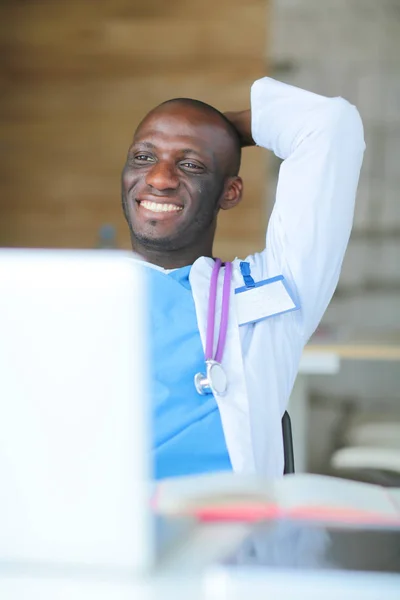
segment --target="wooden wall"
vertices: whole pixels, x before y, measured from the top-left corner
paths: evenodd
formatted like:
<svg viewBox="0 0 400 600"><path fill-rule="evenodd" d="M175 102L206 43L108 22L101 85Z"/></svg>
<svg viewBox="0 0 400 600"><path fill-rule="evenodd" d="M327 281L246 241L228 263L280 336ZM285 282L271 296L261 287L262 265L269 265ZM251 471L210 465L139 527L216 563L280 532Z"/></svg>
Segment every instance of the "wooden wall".
<svg viewBox="0 0 400 600"><path fill-rule="evenodd" d="M82 0L78 1L3 0L0 4L1 68L0 119L0 246L95 247L98 228L106 222L117 226L120 247L130 247L127 227L122 219L120 207L120 173L135 125L151 107L170 97L187 96L201 99L223 110L241 109L249 106L249 87L254 79L266 73L267 0L203 0L199 3L180 0ZM257 250L263 245L266 211L264 207L265 155L259 149L245 150L242 172L245 182L245 198L242 206L220 217L217 252L225 258Z"/></svg>

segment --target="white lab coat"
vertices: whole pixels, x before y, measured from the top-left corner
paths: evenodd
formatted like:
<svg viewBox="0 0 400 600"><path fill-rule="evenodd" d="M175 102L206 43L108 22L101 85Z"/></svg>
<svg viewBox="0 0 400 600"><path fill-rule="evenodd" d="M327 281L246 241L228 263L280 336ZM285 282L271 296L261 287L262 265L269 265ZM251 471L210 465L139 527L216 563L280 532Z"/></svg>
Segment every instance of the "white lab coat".
<svg viewBox="0 0 400 600"><path fill-rule="evenodd" d="M266 78L254 82L251 91L252 135L257 145L270 149L284 161L281 165L275 205L268 225L265 250L245 258L250 263L252 277L257 281L280 275L285 277L300 302L301 309L239 327L235 311L234 289L244 285L237 258L233 262L233 276L229 322L223 364L229 383L226 395L216 397L220 412L229 455L235 472L255 472L268 477L279 477L283 472L283 449L281 423L297 373L303 347L318 324L331 298L337 284L352 225L356 192L365 144L362 123L356 108L341 98L327 98ZM213 264L211 259L202 257L195 262L191 270L190 278L202 342L205 347L209 285ZM216 324L219 324L220 306L216 314ZM222 272L218 284L222 286Z"/></svg>
<svg viewBox="0 0 400 600"><path fill-rule="evenodd" d="M337 284L352 225L356 192L365 144L362 123L356 108L341 98L330 99L282 83L265 77L255 82L251 89L252 134L256 144L272 151L284 161L281 165L275 205L268 225L265 250L245 258L250 263L252 279L258 281L281 275L285 277L301 307L297 310L262 320L254 324L239 326L235 310L234 290L244 285L239 259L234 259L228 330L222 363L228 379L228 390L224 396L216 396L233 471L240 473L256 472L267 477L282 476L284 463L281 422L296 376L303 347L318 324L331 298ZM210 278L214 262L211 258L201 257L193 265L189 277L192 288L201 340L205 348ZM215 335L217 338L221 307L217 302ZM222 297L223 273L220 269L218 298Z"/></svg>

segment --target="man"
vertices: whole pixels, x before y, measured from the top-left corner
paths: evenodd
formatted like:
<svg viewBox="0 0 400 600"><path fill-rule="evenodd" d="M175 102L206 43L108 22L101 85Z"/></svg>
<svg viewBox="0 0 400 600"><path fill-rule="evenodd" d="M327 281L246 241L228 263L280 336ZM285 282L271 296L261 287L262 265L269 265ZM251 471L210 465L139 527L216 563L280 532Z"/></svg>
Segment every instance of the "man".
<svg viewBox="0 0 400 600"><path fill-rule="evenodd" d="M178 99L164 103L149 113L137 128L122 175L122 200L134 251L143 257L149 278L155 473L156 478L214 471L256 472L273 478L283 473L282 419L296 375L303 347L321 319L335 289L352 225L355 197L364 148L362 123L356 109L341 98L329 99L264 77L251 86L251 110L224 115L198 101ZM282 160L275 205L268 225L265 250L242 261L235 259L231 277L228 264L219 273L212 249L219 210L233 209L241 200L243 187L239 172L241 148L256 144L271 150ZM196 374L205 373L205 358L214 358L221 315L227 319L226 340L214 384L206 388L211 379ZM209 333L213 319L211 278L219 278L214 329ZM225 278L229 296L227 303L222 298ZM205 356L210 335L212 355Z"/></svg>

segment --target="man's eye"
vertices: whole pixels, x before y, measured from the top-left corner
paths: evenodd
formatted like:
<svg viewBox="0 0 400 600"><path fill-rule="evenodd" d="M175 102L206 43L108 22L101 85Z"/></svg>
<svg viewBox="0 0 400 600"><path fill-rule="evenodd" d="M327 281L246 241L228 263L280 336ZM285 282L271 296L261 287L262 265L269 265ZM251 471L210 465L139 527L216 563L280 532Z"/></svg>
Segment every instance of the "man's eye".
<svg viewBox="0 0 400 600"><path fill-rule="evenodd" d="M148 162L152 160L152 158L150 156L141 154L135 156L135 160L141 162Z"/></svg>
<svg viewBox="0 0 400 600"><path fill-rule="evenodd" d="M189 162L186 162L182 163L182 167L183 166L190 169L201 170L202 168L202 167L194 163Z"/></svg>

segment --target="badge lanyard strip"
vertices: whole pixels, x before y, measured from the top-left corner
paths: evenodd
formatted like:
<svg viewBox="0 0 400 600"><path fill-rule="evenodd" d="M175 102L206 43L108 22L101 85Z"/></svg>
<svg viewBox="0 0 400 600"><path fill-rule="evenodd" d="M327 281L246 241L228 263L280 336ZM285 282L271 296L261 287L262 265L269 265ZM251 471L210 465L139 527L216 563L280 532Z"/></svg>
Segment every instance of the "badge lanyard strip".
<svg viewBox="0 0 400 600"><path fill-rule="evenodd" d="M229 313L229 306L230 288L232 272L232 263L228 262L225 265L222 300L221 317L219 333L215 356L213 359L213 353L215 322L216 305L218 276L222 263L220 259L216 259L211 277L208 310L208 316L206 336L206 344L205 357L206 361L211 360L221 363L225 346L227 332Z"/></svg>

